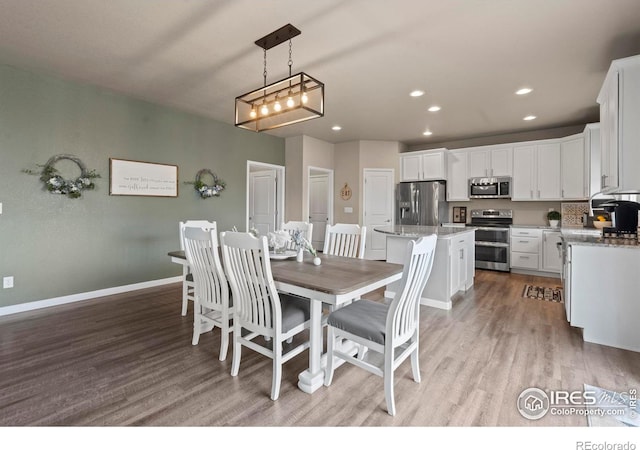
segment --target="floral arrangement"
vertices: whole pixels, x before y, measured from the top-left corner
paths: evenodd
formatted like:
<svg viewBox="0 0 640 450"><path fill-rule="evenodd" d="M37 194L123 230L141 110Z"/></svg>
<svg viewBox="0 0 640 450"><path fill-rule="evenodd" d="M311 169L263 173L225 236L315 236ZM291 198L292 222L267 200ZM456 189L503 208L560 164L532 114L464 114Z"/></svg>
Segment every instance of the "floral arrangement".
<svg viewBox="0 0 640 450"><path fill-rule="evenodd" d="M295 245L296 243L297 248L301 248L308 251L312 255L317 258L317 252L308 240L303 236L303 231L297 230L293 232L292 238Z"/></svg>
<svg viewBox="0 0 640 450"><path fill-rule="evenodd" d="M38 172L30 169L24 169L23 172L28 174L40 176L39 180L44 183L45 187L50 193L67 195L70 198L80 198L83 190L91 190L95 189L95 185L92 180L101 176L94 170L89 171L80 159L72 155L59 154L52 157L43 165L37 165L43 169ZM63 178L53 164L61 160L70 160L77 164L81 171L79 178L68 180Z"/></svg>
<svg viewBox="0 0 640 450"><path fill-rule="evenodd" d="M287 232L283 230L277 231L268 233L268 243L269 247L271 247L277 252L280 250L285 250L291 240L291 235Z"/></svg>
<svg viewBox="0 0 640 450"><path fill-rule="evenodd" d="M185 184L190 184L194 185L194 188L199 194L202 199L218 196L220 192L224 190L226 186L226 183L217 177L218 176L209 169L202 169L196 173L195 181L191 182L185 182ZM210 175L213 179L212 185L205 184L202 179L204 175Z"/></svg>

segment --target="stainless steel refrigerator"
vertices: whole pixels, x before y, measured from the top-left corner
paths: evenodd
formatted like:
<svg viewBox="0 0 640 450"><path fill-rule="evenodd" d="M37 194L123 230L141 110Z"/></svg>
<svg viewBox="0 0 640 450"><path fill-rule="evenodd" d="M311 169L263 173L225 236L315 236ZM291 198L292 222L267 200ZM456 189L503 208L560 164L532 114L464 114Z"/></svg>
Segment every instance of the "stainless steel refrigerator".
<svg viewBox="0 0 640 450"><path fill-rule="evenodd" d="M396 192L396 223L403 225L439 226L449 221L448 203L446 201L446 181L423 181L421 182L403 182L398 184Z"/></svg>

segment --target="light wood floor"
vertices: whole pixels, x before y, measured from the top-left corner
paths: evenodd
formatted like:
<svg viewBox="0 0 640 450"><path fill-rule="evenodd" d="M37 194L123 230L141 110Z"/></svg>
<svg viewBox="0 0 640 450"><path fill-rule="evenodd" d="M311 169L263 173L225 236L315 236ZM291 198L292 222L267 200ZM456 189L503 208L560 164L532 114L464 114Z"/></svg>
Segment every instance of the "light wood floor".
<svg viewBox="0 0 640 450"><path fill-rule="evenodd" d="M579 330L571 328L564 319L563 304L520 298L525 283L557 287L559 280L477 270L475 288L458 297L451 312L421 307L421 384L413 383L408 360L396 372L396 417L386 414L382 379L347 364L337 369L332 386L308 395L297 389L297 376L307 365L307 351L285 364L279 401L270 401L271 361L245 348L238 378L230 377L231 354L225 362L218 361L219 330L203 335L198 346L191 346L192 318L180 316L180 285L172 285L0 318L0 426L25 425L142 425L285 426L474 425L564 425L587 426L584 416L547 416L535 423L522 418L516 410L516 399L524 388L535 386L545 389L581 389L585 383L623 392L640 385L640 354L583 342Z"/></svg>

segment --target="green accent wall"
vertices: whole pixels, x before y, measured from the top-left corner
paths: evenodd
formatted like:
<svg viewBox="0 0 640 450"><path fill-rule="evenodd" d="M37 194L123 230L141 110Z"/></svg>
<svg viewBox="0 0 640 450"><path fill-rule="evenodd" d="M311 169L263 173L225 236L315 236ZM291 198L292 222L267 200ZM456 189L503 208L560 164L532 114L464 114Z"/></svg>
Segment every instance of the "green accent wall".
<svg viewBox="0 0 640 450"><path fill-rule="evenodd" d="M170 262L167 252L179 248L178 221L188 219L217 220L220 231L235 226L245 229L246 191L246 160L285 165L284 139L247 131L203 117L124 96L110 91L6 66L0 65L0 202L4 205L0 221L0 277L14 276L14 289L0 289L0 307L181 275L181 267ZM109 157L179 165L179 196L175 198L109 196ZM95 191L85 191L81 198L73 199L47 192L37 177L20 171L44 163L52 156L61 153L73 154L101 175ZM192 187L182 182L194 180L196 171L208 167L227 183L219 198L201 199ZM66 178L74 178L80 171L71 163L62 160L56 166ZM229 103L229 115L233 115L233 103Z"/></svg>

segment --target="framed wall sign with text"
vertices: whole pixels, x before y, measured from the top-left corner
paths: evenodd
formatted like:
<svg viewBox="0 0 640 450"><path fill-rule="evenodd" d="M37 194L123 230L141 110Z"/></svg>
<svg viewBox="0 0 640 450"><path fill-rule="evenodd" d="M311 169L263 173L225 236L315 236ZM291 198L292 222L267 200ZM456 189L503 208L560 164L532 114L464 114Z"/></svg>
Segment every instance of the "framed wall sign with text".
<svg viewBox="0 0 640 450"><path fill-rule="evenodd" d="M110 195L135 196L178 197L178 166L155 163L144 162L110 158Z"/></svg>

